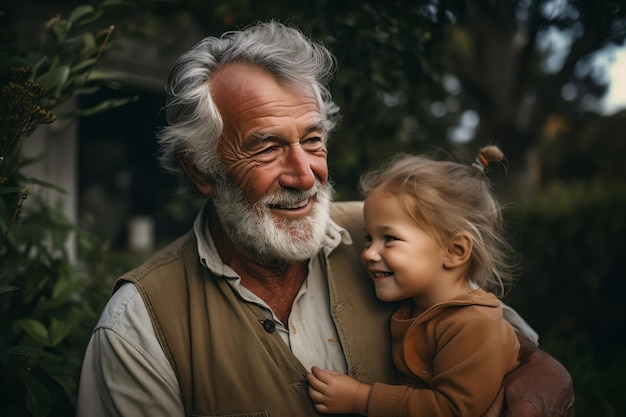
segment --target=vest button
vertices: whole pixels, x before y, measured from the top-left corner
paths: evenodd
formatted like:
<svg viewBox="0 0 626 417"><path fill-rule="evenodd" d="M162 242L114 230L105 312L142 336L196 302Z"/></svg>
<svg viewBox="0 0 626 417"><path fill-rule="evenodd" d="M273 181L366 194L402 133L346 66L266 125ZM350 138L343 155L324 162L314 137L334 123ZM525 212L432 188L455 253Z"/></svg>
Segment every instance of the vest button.
<svg viewBox="0 0 626 417"><path fill-rule="evenodd" d="M275 330L276 326L274 322L275 321L269 320L271 319L267 319L262 322L262 323L264 330L269 333L273 333Z"/></svg>

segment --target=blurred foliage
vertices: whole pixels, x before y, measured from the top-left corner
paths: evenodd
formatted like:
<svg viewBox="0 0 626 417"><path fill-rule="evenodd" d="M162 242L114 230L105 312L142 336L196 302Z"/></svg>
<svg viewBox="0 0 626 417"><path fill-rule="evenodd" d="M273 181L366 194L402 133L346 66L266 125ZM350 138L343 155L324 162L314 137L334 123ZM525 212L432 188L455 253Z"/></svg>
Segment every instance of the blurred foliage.
<svg viewBox="0 0 626 417"><path fill-rule="evenodd" d="M0 386L0 414L7 417L24 416L73 415L82 356L92 329L108 295L112 278L131 266L130 260L118 259L107 252L107 243L97 236L84 233L65 217L61 206L43 199L39 193L28 193L34 185L60 192L64 191L40 179L26 177L21 170L30 161L24 158L22 144L41 124L53 123L57 116L51 112L56 106L81 94L94 93L104 82L112 80L114 75L93 69L106 48L114 27L94 31L89 26L107 13L114 2L105 2L101 6L79 5L66 17L57 16L47 21L31 38L18 36L7 22L8 15L2 15L0 57L0 217ZM123 104L130 98L105 102L85 113L91 113ZM75 241L82 257L76 263L70 259L67 246Z"/></svg>
<svg viewBox="0 0 626 417"><path fill-rule="evenodd" d="M606 90L606 81L597 75L592 66L594 53L608 46L623 44L626 37L626 4L619 0L523 0L513 1L449 0L445 1L423 0L317 0L313 1L275 0L263 2L248 0L211 1L193 0L164 1L136 0L141 15L136 16L154 39L160 39L164 51L180 51L194 46L184 37L192 26L202 35L218 35L224 31L243 27L254 21L273 18L292 23L326 44L337 57L338 73L331 87L335 100L341 106L343 121L330 142L330 170L335 181L338 200L357 197L355 184L363 170L393 152L420 152L434 148L446 151L458 158L472 158L478 146L495 143L505 151L513 169L505 181L515 189L532 187L525 172L533 169L534 151L554 131L546 128L549 121L561 118L570 123L586 107L593 105ZM159 34L162 27L168 27L167 41Z"/></svg>
<svg viewBox="0 0 626 417"><path fill-rule="evenodd" d="M622 237L626 234L626 185L622 182L602 180L589 182L576 181L566 184L551 184L538 193L521 209L515 205L507 212L514 229L519 230L518 243L523 255L523 273L507 300L531 325L541 336L541 346L561 361L573 376L577 400L577 416L605 415L610 416L626 415L626 403L621 392L626 385L626 376L618 371L626 366L626 335L620 330L626 328L626 306L623 302L623 295L626 290L626 262L623 257Z"/></svg>
<svg viewBox="0 0 626 417"><path fill-rule="evenodd" d="M603 361L599 364L593 353L593 342L590 338L590 334L582 330L565 339L561 336L556 336L551 333L542 335L542 348L550 352L566 366L573 378L576 395L576 416L596 416L600 415L614 417L622 416L626 407L626 402L622 393L626 382L626 376L621 371L626 363L626 354L623 348L614 356L607 361Z"/></svg>
<svg viewBox="0 0 626 417"><path fill-rule="evenodd" d="M113 278L133 266L132 259L113 255L99 237L81 232L64 216L61 207L52 206L36 196L31 196L21 209L19 220L13 225L9 242L2 252L0 307L0 409L2 416L24 416L73 415L77 388L78 375L88 338L109 294ZM66 245L71 235L76 239L82 258L78 264L70 262ZM15 242L19 247L12 247Z"/></svg>

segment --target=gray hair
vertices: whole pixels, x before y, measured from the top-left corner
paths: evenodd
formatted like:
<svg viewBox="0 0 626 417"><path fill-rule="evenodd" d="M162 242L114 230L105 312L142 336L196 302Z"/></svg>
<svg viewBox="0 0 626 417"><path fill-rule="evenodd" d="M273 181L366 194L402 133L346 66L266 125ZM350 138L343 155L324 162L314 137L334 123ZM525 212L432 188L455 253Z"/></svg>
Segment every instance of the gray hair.
<svg viewBox="0 0 626 417"><path fill-rule="evenodd" d="M195 192L195 188L186 176L176 158L177 154L201 172L216 178L223 173L217 152L218 143L223 131L223 120L211 96L210 85L211 78L221 67L234 62L252 63L269 72L280 80L299 85L312 86L317 96L326 131L330 132L337 123L339 108L333 101L327 86L335 72L335 57L320 43L314 42L295 27L289 27L276 21L257 23L242 30L224 33L221 37L205 37L195 47L181 55L171 70L165 90L168 96L165 106L167 125L156 134L159 147L159 162L166 171L179 175L182 180L178 191L185 195Z"/></svg>

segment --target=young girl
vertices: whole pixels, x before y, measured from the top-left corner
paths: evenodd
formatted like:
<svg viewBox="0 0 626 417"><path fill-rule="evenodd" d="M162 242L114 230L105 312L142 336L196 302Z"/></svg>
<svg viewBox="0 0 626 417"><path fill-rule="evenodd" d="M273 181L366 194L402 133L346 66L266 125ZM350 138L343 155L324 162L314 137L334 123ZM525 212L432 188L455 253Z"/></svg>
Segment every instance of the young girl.
<svg viewBox="0 0 626 417"><path fill-rule="evenodd" d="M519 342L510 324L504 320L499 299L484 289L495 289L503 293L505 284L510 281L512 269L508 261L510 247L503 238L500 209L485 174L489 162L502 160L503 155L496 146L482 149L472 165L432 160L416 156L405 156L395 160L386 170L370 172L361 179L361 187L365 196L364 210L366 242L361 259L375 285L377 297L388 302L405 300L391 318L392 353L401 385L363 384L346 375L314 366L308 377L310 395L317 411L323 413L354 413L370 416L481 416L495 399L505 375L518 365Z"/></svg>

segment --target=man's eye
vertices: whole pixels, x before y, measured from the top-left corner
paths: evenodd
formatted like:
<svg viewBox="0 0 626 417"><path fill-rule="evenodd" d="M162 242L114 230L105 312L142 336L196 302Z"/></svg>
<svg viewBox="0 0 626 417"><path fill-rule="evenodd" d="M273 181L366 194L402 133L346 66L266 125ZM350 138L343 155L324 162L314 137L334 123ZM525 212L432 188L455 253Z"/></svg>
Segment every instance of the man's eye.
<svg viewBox="0 0 626 417"><path fill-rule="evenodd" d="M258 154L268 154L273 152L278 148L274 146L270 146L270 147L265 148L258 152Z"/></svg>
<svg viewBox="0 0 626 417"><path fill-rule="evenodd" d="M313 148L318 148L323 145L323 138L321 137L311 137L302 141L302 145L306 147Z"/></svg>

